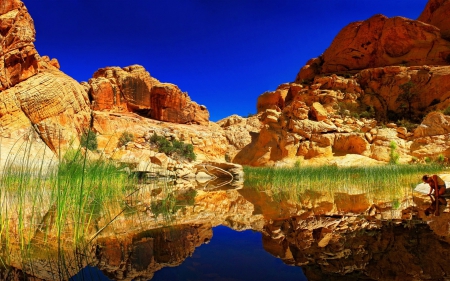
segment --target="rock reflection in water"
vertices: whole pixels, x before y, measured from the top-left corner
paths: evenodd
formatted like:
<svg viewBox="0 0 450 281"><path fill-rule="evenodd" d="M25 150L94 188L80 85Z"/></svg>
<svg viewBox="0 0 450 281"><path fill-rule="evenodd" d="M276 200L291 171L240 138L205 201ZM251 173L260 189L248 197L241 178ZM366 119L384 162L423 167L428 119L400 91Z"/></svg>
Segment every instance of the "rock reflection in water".
<svg viewBox="0 0 450 281"><path fill-rule="evenodd" d="M363 216L344 216L340 218L322 216L303 220L298 217L276 220L266 225L264 229L263 243L266 250L281 259L288 264L302 266L308 280L441 280L450 274L450 244L432 231L428 225L421 220L383 221L367 219Z"/></svg>
<svg viewBox="0 0 450 281"><path fill-rule="evenodd" d="M108 212L117 217L111 222L108 216L97 218L95 224L97 232L89 233L89 237L94 237L86 252L81 253L84 263L64 265L71 273L78 265L99 267L111 280L149 280L159 269L181 265L188 257L197 254L198 247L212 239L212 229L217 226L227 226L245 235L245 230L253 230L255 235L260 235L264 249L287 264L301 266L308 280L427 280L444 278L450 274L445 265L450 262L449 229L450 214L447 206L442 206L440 216L425 216L424 211L431 204L428 197L419 195L395 202L377 202L363 194L336 193L328 196L316 191L306 191L298 201L275 199L268 193L237 184L231 185L211 182L207 185L189 181L182 181L177 184L171 183L156 183L142 184L120 204L110 204ZM29 275L37 276L32 280L57 280L51 276L60 276L51 271L59 268L51 259L43 260L41 255L34 259L30 256L30 267L18 263L7 269L0 270L1 280L25 280L22 268ZM220 252L214 253L221 257L224 253ZM244 257L246 253L242 253L235 256ZM276 267L267 269L276 272ZM229 243L236 245L230 237ZM262 247L253 249L261 252ZM78 255L74 250L71 256Z"/></svg>
<svg viewBox="0 0 450 281"><path fill-rule="evenodd" d="M155 271L167 266L176 266L182 263L187 257L192 255L196 247L209 241L212 236L212 226L209 224L193 224L191 225L181 225L149 230L142 232L121 237L106 237L98 240L96 255L98 260L97 267L105 273L109 278L116 280L132 280L136 278L151 279Z"/></svg>
<svg viewBox="0 0 450 281"><path fill-rule="evenodd" d="M192 256L187 259L179 267L173 268L166 267L161 270L156 272L153 280L157 281L162 280L218 280L233 280L237 281L264 280L269 280L273 281L280 280L306 280L301 268L297 267L288 266L279 259L272 256L262 248L261 233L249 230L238 232L223 226L218 226L213 229L213 237L210 243L202 246L197 249Z"/></svg>

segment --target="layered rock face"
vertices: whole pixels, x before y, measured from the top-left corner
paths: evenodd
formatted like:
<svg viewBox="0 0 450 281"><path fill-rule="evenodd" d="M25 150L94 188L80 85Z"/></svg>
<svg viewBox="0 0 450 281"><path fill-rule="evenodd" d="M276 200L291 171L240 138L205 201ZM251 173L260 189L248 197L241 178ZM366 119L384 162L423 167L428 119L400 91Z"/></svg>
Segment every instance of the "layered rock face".
<svg viewBox="0 0 450 281"><path fill-rule="evenodd" d="M141 110L145 110L149 111L151 107L150 102L150 98L151 88L156 84L160 82L151 76L142 66L136 65L124 68L114 67L102 68L95 72L92 79L89 80L87 87L92 98L92 110L108 110L116 112L131 112Z"/></svg>
<svg viewBox="0 0 450 281"><path fill-rule="evenodd" d="M122 113L127 112L132 112L161 121L183 124L198 124L207 125L209 122L209 113L205 106L199 105L191 100L188 95L180 90L176 85L168 83L162 83L152 77L142 66L136 65L122 68L116 67L109 67L98 70L89 82L83 84L88 91L91 97L93 110L105 111Z"/></svg>
<svg viewBox="0 0 450 281"><path fill-rule="evenodd" d="M34 46L35 36L35 31L33 21L26 8L22 2L17 0L2 1L0 5L0 70L2 74L0 77L0 91L7 89L22 81L34 75L38 72L40 58Z"/></svg>
<svg viewBox="0 0 450 281"><path fill-rule="evenodd" d="M78 137L84 127L89 124L90 115L89 102L86 92L77 82L63 73L58 69L59 65L56 60L51 60L47 57L40 57L34 47L35 33L33 21L22 2L14 0L7 0L0 3L0 72L5 75L0 75L0 98L1 102L0 117L1 136L8 138L18 138L24 134L32 135L35 130L41 139L54 151L58 151L60 146L66 146L73 143L77 145ZM6 150L13 148L5 146Z"/></svg>

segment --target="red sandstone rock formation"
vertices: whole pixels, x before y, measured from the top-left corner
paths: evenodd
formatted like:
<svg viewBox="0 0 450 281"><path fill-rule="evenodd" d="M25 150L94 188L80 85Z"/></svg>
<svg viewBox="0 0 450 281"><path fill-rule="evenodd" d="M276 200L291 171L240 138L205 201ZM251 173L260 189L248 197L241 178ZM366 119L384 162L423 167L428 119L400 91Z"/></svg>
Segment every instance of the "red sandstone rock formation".
<svg viewBox="0 0 450 281"><path fill-rule="evenodd" d="M53 151L57 151L60 145L77 144L78 137L89 122L90 114L88 97L85 91L77 82L60 71L58 62L47 57L40 57L34 47L35 33L33 21L23 3L17 0L5 0L0 5L0 73L0 100L2 105L0 109L0 124L2 137L16 137L25 131L36 130L41 138Z"/></svg>
<svg viewBox="0 0 450 281"><path fill-rule="evenodd" d="M17 0L7 0L0 3L0 71L3 75L0 75L0 91L7 89L22 81L34 75L38 72L40 59L33 43L35 40L35 31L33 21L26 8L22 2Z"/></svg>
<svg viewBox="0 0 450 281"><path fill-rule="evenodd" d="M191 100L187 94L187 93L181 91L176 85L167 83L161 83L153 86L150 98L151 106L151 117L158 120L184 124L188 124L192 123L197 124L207 125L209 121L209 113L205 106L199 105Z"/></svg>
<svg viewBox="0 0 450 281"><path fill-rule="evenodd" d="M98 70L85 86L88 90L92 99L92 109L95 110L115 112L134 112L157 120L176 123L187 124L192 123L206 125L209 123L209 113L205 106L199 105L191 100L187 94L183 92L175 85L167 83L162 83L152 77L142 66L135 65L124 68L114 67L109 67Z"/></svg>
<svg viewBox="0 0 450 281"><path fill-rule="evenodd" d="M297 82L314 78L315 74L341 72L394 65L448 65L446 59L450 52L450 43L442 38L438 28L422 22L401 17L388 18L382 15L376 15L367 20L351 23L339 32L328 49L318 58L310 61L301 70L296 78Z"/></svg>
<svg viewBox="0 0 450 281"><path fill-rule="evenodd" d="M424 10L419 17L418 20L432 25L438 27L440 30L442 37L448 40L450 39L450 1L444 0L429 0Z"/></svg>

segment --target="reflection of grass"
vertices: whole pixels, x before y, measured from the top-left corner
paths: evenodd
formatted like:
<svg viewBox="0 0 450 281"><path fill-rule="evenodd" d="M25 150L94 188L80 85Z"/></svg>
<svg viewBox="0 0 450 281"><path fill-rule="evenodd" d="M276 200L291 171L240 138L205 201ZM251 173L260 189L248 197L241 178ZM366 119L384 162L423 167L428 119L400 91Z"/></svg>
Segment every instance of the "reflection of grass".
<svg viewBox="0 0 450 281"><path fill-rule="evenodd" d="M150 208L156 219L160 215L167 221L171 220L174 214L179 210L189 205L193 205L195 202L195 197L197 193L196 191L191 189L187 191L183 192L179 192L177 193L167 187L164 192L165 196L160 200L156 200L151 202Z"/></svg>
<svg viewBox="0 0 450 281"><path fill-rule="evenodd" d="M113 218L108 213L106 206L110 207L112 202L119 202L124 198L128 181L128 176L112 163L104 159L90 161L81 150L70 151L56 163L50 163L38 158L32 158L29 149L30 143L25 143L21 155L8 155L9 163L4 168L0 177L0 262L7 264L11 262L30 267L32 252L36 252L36 247L43 249L57 249L57 257L58 263L64 261L65 249L75 249L80 250L84 244L97 229L96 221L100 216ZM47 255L40 250L39 255ZM14 160L19 165L12 164Z"/></svg>
<svg viewBox="0 0 450 281"><path fill-rule="evenodd" d="M354 194L366 193L369 198L376 199L393 200L396 198L403 198L411 194L412 187L419 183L423 174L437 173L443 169L442 166L434 165L387 165L383 166L357 167L343 167L329 166L313 167L279 168L263 167L259 168L249 167L245 167L245 186L254 187L261 190L270 191L276 198L283 199L299 200L309 190L331 194L338 192L342 192Z"/></svg>

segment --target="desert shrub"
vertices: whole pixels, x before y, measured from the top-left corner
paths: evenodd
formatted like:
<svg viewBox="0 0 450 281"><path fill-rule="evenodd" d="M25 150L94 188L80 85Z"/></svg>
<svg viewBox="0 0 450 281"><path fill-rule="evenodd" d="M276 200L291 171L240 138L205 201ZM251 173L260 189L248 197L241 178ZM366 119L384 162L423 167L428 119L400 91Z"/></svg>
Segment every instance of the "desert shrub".
<svg viewBox="0 0 450 281"><path fill-rule="evenodd" d="M450 115L450 106L448 107L447 108L443 110L443 114L446 115Z"/></svg>
<svg viewBox="0 0 450 281"><path fill-rule="evenodd" d="M398 125L401 127L405 127L410 132L417 128L418 124L414 123L409 120L405 119L402 119L398 121L397 124Z"/></svg>
<svg viewBox="0 0 450 281"><path fill-rule="evenodd" d="M187 144L181 141L175 139L171 141L167 140L164 136L159 136L155 133L150 137L150 142L154 144L158 147L158 151L175 158L181 157L192 161L196 159L196 156L194 152L194 148L192 144Z"/></svg>
<svg viewBox="0 0 450 281"><path fill-rule="evenodd" d="M390 155L389 153L390 158L389 163L392 164L398 164L399 159L399 155L397 151L397 143L393 141L391 141L389 147L390 145Z"/></svg>
<svg viewBox="0 0 450 281"><path fill-rule="evenodd" d="M81 142L81 146L87 148L87 149L92 151L97 150L98 147L97 136L93 131L89 130L88 130L84 132L83 131L80 142Z"/></svg>
<svg viewBox="0 0 450 281"><path fill-rule="evenodd" d="M124 131L119 138L119 146L121 146L125 145L129 142L133 141L134 139L134 135L126 131Z"/></svg>
<svg viewBox="0 0 450 281"><path fill-rule="evenodd" d="M375 116L375 110L373 106L368 106L365 111L361 112L360 115L361 118L374 118Z"/></svg>

